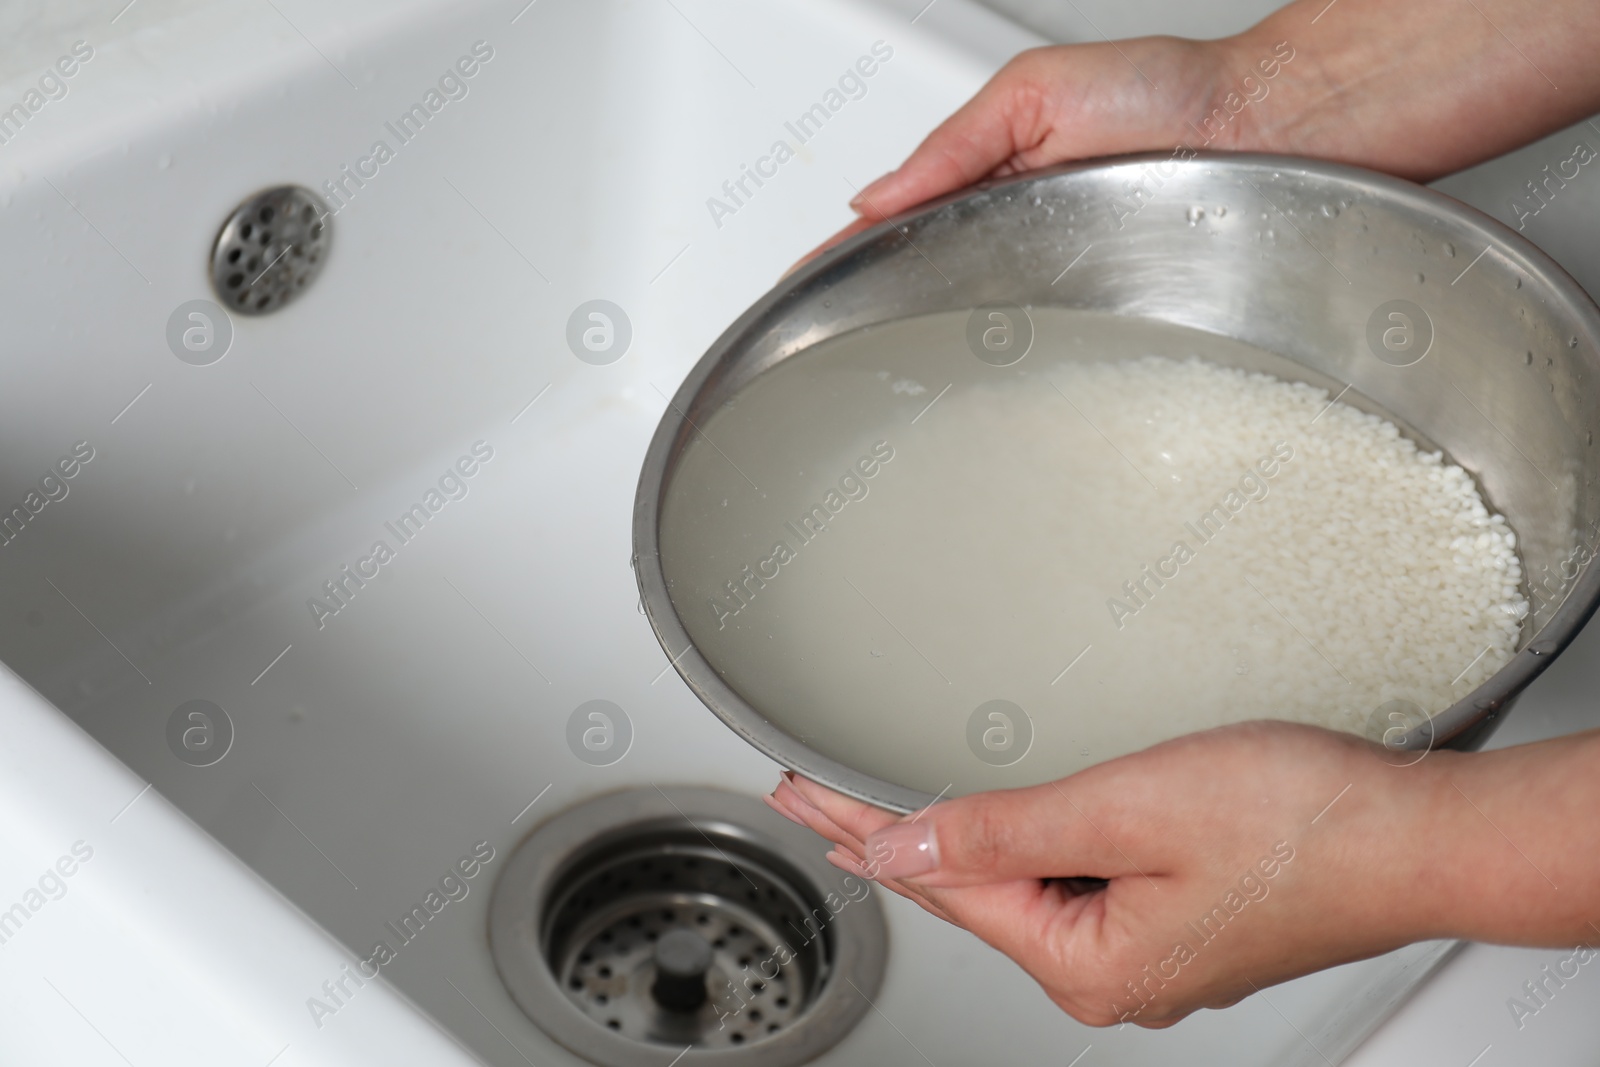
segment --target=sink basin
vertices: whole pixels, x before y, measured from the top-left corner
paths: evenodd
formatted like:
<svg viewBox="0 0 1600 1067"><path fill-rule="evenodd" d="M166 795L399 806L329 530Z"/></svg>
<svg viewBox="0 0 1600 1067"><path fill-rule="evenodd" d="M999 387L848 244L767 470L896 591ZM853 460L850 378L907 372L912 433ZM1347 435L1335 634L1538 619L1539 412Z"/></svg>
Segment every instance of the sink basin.
<svg viewBox="0 0 1600 1067"><path fill-rule="evenodd" d="M825 1L625 3L186 4L135 6L82 35L95 55L0 154L0 298L11 354L0 376L0 501L27 507L0 554L0 707L8 744L0 768L0 908L22 897L80 839L95 852L5 945L0 1059L112 1063L464 1063L574 1065L582 1062L530 1022L499 980L487 946L491 884L520 840L557 811L604 793L659 783L761 793L777 770L708 714L668 665L640 611L628 563L634 477L667 398L713 339L804 249L844 221L849 189L884 171L1030 37L963 0L916 6ZM1091 1031L1055 1010L1023 972L971 938L882 893L890 927L888 969L872 1011L819 1065L991 1063L997 1046L1014 1062L1113 1064L1322 1062L1342 1056L1442 955L1431 945L1294 982L1166 1032ZM330 259L316 281L279 313L211 319L232 335L215 360L179 355L190 301L213 301L208 258L222 221L253 192L289 183L312 189L332 207ZM893 54L777 165L771 149L879 41ZM5 55L0 99L17 99L54 58L54 47ZM777 173L732 200L726 188L757 164ZM389 131L416 104L429 116L404 142ZM384 941L383 981L351 977Z"/></svg>

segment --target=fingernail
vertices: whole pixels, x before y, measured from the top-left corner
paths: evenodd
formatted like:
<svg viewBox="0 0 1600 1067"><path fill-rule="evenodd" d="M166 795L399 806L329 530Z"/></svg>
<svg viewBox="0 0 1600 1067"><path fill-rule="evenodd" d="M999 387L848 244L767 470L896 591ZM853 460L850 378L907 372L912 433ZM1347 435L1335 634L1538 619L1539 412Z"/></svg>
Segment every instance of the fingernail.
<svg viewBox="0 0 1600 1067"><path fill-rule="evenodd" d="M840 848L834 848L825 855L825 859L831 864L840 869L863 878L870 878L865 868L852 857L846 854Z"/></svg>
<svg viewBox="0 0 1600 1067"><path fill-rule="evenodd" d="M771 795L763 795L762 799L770 808L787 819L801 826L806 826L803 820L788 810Z"/></svg>
<svg viewBox="0 0 1600 1067"><path fill-rule="evenodd" d="M876 877L892 879L909 878L930 872L939 866L938 847L932 824L911 822L894 824L872 833L866 841L867 861L876 868Z"/></svg>

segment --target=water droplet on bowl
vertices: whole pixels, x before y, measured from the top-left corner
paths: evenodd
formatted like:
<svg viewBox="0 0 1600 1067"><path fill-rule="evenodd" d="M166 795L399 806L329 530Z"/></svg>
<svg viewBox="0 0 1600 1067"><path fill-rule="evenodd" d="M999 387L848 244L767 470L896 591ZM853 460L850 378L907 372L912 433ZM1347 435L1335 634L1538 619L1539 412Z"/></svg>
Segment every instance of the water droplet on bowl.
<svg viewBox="0 0 1600 1067"><path fill-rule="evenodd" d="M1340 213L1340 207L1334 204L1324 204L1321 208L1321 213L1328 218L1337 218Z"/></svg>
<svg viewBox="0 0 1600 1067"><path fill-rule="evenodd" d="M1444 248L1448 257L1453 258L1456 256L1456 250L1453 244L1446 242Z"/></svg>
<svg viewBox="0 0 1600 1067"><path fill-rule="evenodd" d="M1205 216L1205 212L1203 208L1199 206L1190 206L1186 213L1186 218L1190 226L1196 226Z"/></svg>

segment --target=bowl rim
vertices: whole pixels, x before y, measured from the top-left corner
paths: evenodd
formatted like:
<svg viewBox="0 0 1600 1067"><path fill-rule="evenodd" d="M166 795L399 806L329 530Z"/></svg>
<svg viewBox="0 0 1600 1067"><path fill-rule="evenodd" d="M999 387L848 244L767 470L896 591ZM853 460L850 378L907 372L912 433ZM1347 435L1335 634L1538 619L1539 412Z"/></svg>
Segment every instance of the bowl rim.
<svg viewBox="0 0 1600 1067"><path fill-rule="evenodd" d="M782 303L804 291L892 232L902 234L906 223L937 213L951 204L1002 189L1087 171L1170 162L1309 173L1360 185L1425 213L1442 215L1482 231L1485 237L1588 325L1591 339L1600 344L1600 306L1562 266L1527 238L1496 219L1447 194L1382 172L1303 157L1262 153L1202 151L1181 159L1169 152L1145 152L1071 162L977 183L886 219L842 241L783 278L733 321L701 356L667 404L643 459L633 510L633 564L643 611L670 664L700 701L739 736L778 764L853 798L901 813L921 812L943 797L881 779L819 752L765 717L722 677L695 645L669 594L661 561L659 531L661 506L674 462L674 443L687 427L696 429L686 413L717 371L738 361L747 332ZM1568 646L1600 606L1600 568L1584 564L1549 620L1499 670L1393 747L1411 749L1442 747L1461 737L1472 747L1484 740L1501 712Z"/></svg>

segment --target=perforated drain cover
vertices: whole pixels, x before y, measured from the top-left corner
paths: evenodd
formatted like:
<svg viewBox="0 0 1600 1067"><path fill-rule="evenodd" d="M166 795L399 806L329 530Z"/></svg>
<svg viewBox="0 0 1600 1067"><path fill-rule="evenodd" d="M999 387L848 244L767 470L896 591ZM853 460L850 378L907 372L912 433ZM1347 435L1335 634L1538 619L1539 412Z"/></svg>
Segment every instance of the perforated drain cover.
<svg viewBox="0 0 1600 1067"><path fill-rule="evenodd" d="M212 277L215 290L230 310L245 314L265 314L287 305L304 291L322 271L331 240L330 219L321 201L311 191L295 186L281 186L262 191L239 204L220 230L212 252Z"/></svg>
<svg viewBox="0 0 1600 1067"><path fill-rule="evenodd" d="M887 938L873 888L820 860L821 844L751 799L707 789L649 790L607 796L559 815L524 841L503 872L491 906L491 949L511 994L536 1023L572 1050L605 1067L658 1066L682 1051L682 1065L700 1062L777 1067L808 1062L836 1043L865 1013L882 977Z"/></svg>
<svg viewBox="0 0 1600 1067"><path fill-rule="evenodd" d="M633 1039L704 1046L740 1045L778 1031L801 1015L820 971L821 948L814 939L792 956L787 945L810 933L803 927L804 905L789 889L752 866L725 862L703 843L699 846L676 844L624 856L574 886L554 916L551 964L575 1002L596 1022ZM703 1003L692 1010L661 1005L655 991L658 968L656 953L661 935L695 937L709 949L699 975Z"/></svg>

